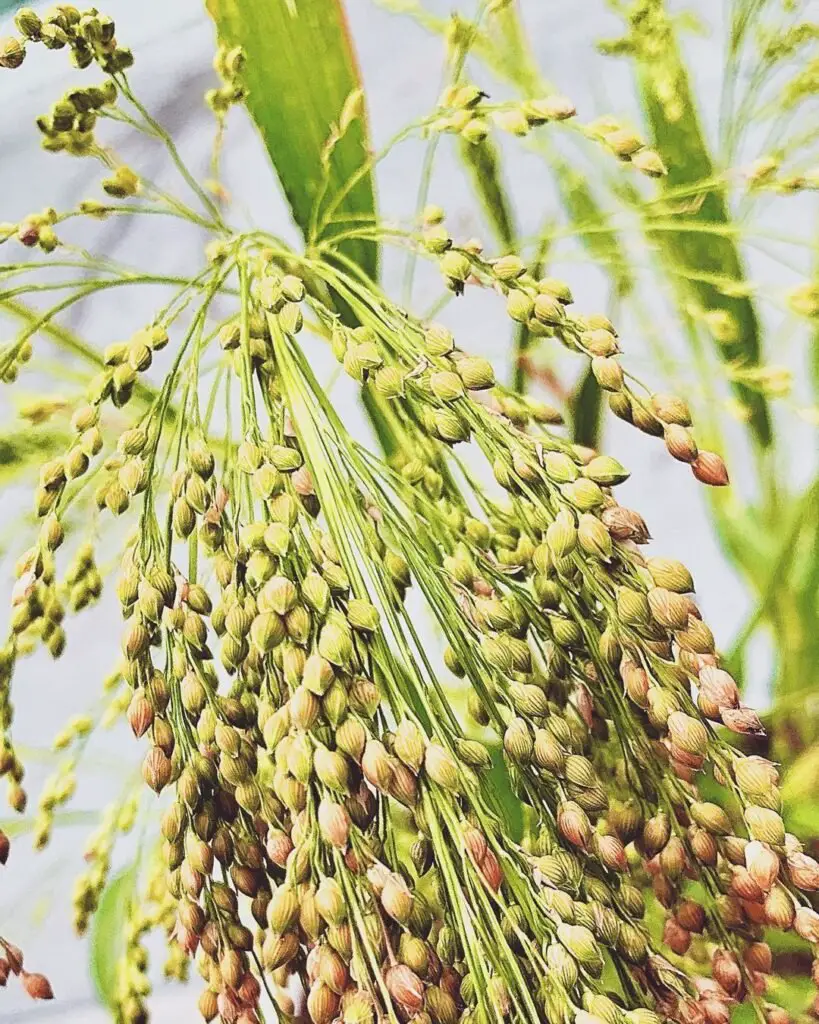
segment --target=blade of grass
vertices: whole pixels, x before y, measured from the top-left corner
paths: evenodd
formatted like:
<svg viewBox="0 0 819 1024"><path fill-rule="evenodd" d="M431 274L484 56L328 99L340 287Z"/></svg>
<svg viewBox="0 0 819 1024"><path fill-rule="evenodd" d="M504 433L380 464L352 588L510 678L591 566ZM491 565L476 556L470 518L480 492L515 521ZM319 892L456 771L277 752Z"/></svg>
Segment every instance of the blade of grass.
<svg viewBox="0 0 819 1024"><path fill-rule="evenodd" d="M503 183L500 152L492 140L488 138L476 145L462 139L460 146L460 155L485 215L504 253L515 249L517 233L514 212Z"/></svg>
<svg viewBox="0 0 819 1024"><path fill-rule="evenodd" d="M92 980L99 1002L111 1011L117 1010L117 974L118 962L125 950L125 933L129 905L134 896L136 877L135 865L131 865L114 876L103 891L98 908L93 918L90 947Z"/></svg>
<svg viewBox="0 0 819 1024"><path fill-rule="evenodd" d="M665 193L712 178L714 163L701 125L694 94L673 26L661 0L652 0L650 24L633 23L635 44L633 51L639 95L653 143L669 170L659 187ZM762 348L759 322L754 304L748 296L728 295L701 277L685 281L680 274L672 275L681 306L689 306L693 300L704 310L725 312L737 327L734 341L715 343L718 356L725 364L758 365ZM678 270L718 275L740 284L746 279L742 256L734 240L725 234L700 234L691 230L651 232L651 216L645 217L644 227L667 265ZM682 228L695 224L730 225L731 219L724 191L716 186L703 194L702 202L685 208L677 207L674 216L679 219ZM765 397L737 381L731 384L738 398L750 411L749 427L758 446L769 448L773 440L771 419ZM667 218L666 210L657 210L658 217ZM645 38L647 46L640 46L639 39Z"/></svg>
<svg viewBox="0 0 819 1024"><path fill-rule="evenodd" d="M347 98L362 86L341 0L297 0L289 4L282 0L205 0L222 42L243 47L246 57L244 80L247 90L246 105L261 134L298 227L307 235L315 202L323 195L331 200L359 170L367 159L368 133L366 114L362 111L339 138L328 161L324 153L332 125L338 122ZM375 192L372 174L363 174L343 198L336 211L336 219L375 217ZM371 277L377 277L378 247L371 239L352 238L341 243L340 249Z"/></svg>

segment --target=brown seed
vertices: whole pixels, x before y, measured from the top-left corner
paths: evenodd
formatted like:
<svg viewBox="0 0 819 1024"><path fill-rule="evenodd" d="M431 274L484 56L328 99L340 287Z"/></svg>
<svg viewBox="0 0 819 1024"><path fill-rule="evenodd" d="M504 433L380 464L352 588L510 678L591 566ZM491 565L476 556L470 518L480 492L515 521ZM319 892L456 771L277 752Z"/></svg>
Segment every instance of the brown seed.
<svg viewBox="0 0 819 1024"><path fill-rule="evenodd" d="M728 473L723 459L715 453L703 450L702 449L691 464L694 475L700 482L710 486L726 486L730 483Z"/></svg>
<svg viewBox="0 0 819 1024"><path fill-rule="evenodd" d="M496 892L500 889L503 879L503 874L498 860L493 851L487 850L479 869L484 880L491 889Z"/></svg>
<svg viewBox="0 0 819 1024"><path fill-rule="evenodd" d="M723 724L730 730L738 734L757 735L764 735L765 730L759 717L753 709L741 704L739 708L720 708L720 714Z"/></svg>
<svg viewBox="0 0 819 1024"><path fill-rule="evenodd" d="M705 925L706 915L703 907L695 901L690 899L682 899L679 904L676 911L676 917L679 923L688 931L698 934L702 932Z"/></svg>
<svg viewBox="0 0 819 1024"><path fill-rule="evenodd" d="M44 975L36 973L28 973L23 970L20 974L20 979L24 990L29 997L36 1000L50 1000L54 998L53 991L50 983Z"/></svg>
<svg viewBox="0 0 819 1024"><path fill-rule="evenodd" d="M751 970L765 974L770 974L772 966L772 953L770 947L767 943L761 941L750 943L744 952L743 958L747 967Z"/></svg>
<svg viewBox="0 0 819 1024"><path fill-rule="evenodd" d="M771 891L766 898L764 904L764 909L767 922L773 927L787 931L795 921L795 909L793 899L784 887L777 885ZM819 934L816 940L819 941Z"/></svg>
<svg viewBox="0 0 819 1024"><path fill-rule="evenodd" d="M619 871L627 871L627 861L624 847L622 842L619 837L611 835L599 836L597 843L598 851L602 863L609 869Z"/></svg>
<svg viewBox="0 0 819 1024"><path fill-rule="evenodd" d="M663 940L674 953L679 956L684 956L687 952L691 944L691 933L683 927L676 918L672 917L665 922L663 934Z"/></svg>
<svg viewBox="0 0 819 1024"><path fill-rule="evenodd" d="M591 839L592 832L590 823L586 813L579 804L574 801L565 801L558 807L557 820L558 829L565 839L573 845L581 849L586 849Z"/></svg>
<svg viewBox="0 0 819 1024"><path fill-rule="evenodd" d="M708 1024L729 1024L731 1016L730 1009L724 1002L717 998L711 998L699 1002Z"/></svg>
<svg viewBox="0 0 819 1024"><path fill-rule="evenodd" d="M714 978L730 996L738 998L743 988L742 972L734 954L718 948L712 956L712 973Z"/></svg>
<svg viewBox="0 0 819 1024"><path fill-rule="evenodd" d="M172 773L172 763L160 746L154 746L148 753L143 761L142 770L143 780L157 793L161 792L170 781Z"/></svg>
<svg viewBox="0 0 819 1024"><path fill-rule="evenodd" d="M747 869L741 866L735 866L733 869L730 892L742 900L757 903L761 903L764 899L764 895L763 891L750 874Z"/></svg>
<svg viewBox="0 0 819 1024"><path fill-rule="evenodd" d="M271 829L268 833L266 844L266 850L268 855L273 863L282 868L286 865L288 858L293 850L293 843L289 835L281 830Z"/></svg>
<svg viewBox="0 0 819 1024"><path fill-rule="evenodd" d="M819 890L819 863L813 858L801 852L796 852L787 857L788 872L793 883L799 888L806 891L812 891Z"/></svg>
<svg viewBox="0 0 819 1024"><path fill-rule="evenodd" d="M151 705L141 690L136 690L132 698L127 713L129 724L136 738L140 738L147 732L154 720L154 712Z"/></svg>
<svg viewBox="0 0 819 1024"><path fill-rule="evenodd" d="M808 907L800 907L796 912L793 922L794 929L800 937L812 944L819 943L819 913Z"/></svg>
<svg viewBox="0 0 819 1024"><path fill-rule="evenodd" d="M779 856L765 844L753 839L745 848L745 863L749 873L755 882L764 893L768 893L777 879L780 867Z"/></svg>
<svg viewBox="0 0 819 1024"><path fill-rule="evenodd" d="M10 842L8 837L2 829L0 829L0 865L4 865L7 863L10 851Z"/></svg>
<svg viewBox="0 0 819 1024"><path fill-rule="evenodd" d="M676 424L667 424L664 430L664 438L667 449L674 459L688 463L692 463L697 459L698 450L692 434L686 427Z"/></svg>
<svg viewBox="0 0 819 1024"><path fill-rule="evenodd" d="M388 968L386 975L386 986L391 997L410 1015L417 1013L422 1009L424 1001L424 988L423 984L416 974L408 967L402 964L398 964Z"/></svg>
<svg viewBox="0 0 819 1024"><path fill-rule="evenodd" d="M219 1014L226 1024L238 1024L239 1016L241 1009L241 1004L237 995L230 989L225 988L217 995L217 1005Z"/></svg>
<svg viewBox="0 0 819 1024"><path fill-rule="evenodd" d="M23 967L23 953L17 946L5 940L0 939L0 944L4 949L7 961L11 972L18 976L21 972Z"/></svg>
<svg viewBox="0 0 819 1024"><path fill-rule="evenodd" d="M632 541L637 544L645 544L650 540L651 536L643 518L636 512L618 505L604 509L601 515L601 519L613 538L619 541Z"/></svg>

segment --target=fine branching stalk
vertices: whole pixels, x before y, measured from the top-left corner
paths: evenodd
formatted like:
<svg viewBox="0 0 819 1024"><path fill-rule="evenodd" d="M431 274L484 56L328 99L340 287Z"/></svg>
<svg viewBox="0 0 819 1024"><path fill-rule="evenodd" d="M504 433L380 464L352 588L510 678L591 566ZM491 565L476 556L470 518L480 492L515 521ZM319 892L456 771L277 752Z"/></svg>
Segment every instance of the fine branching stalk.
<svg viewBox="0 0 819 1024"><path fill-rule="evenodd" d="M730 734L757 735L762 726L722 664L684 564L644 552L649 527L613 495L628 473L618 461L565 439L557 410L496 383L492 364L463 350L449 329L402 309L338 248L345 238L369 237L432 261L453 296L491 289L516 325L586 361L617 415L660 442L706 486L729 483L722 457L697 445L685 401L641 386L622 364L617 328L604 316L576 313L568 284L533 274L514 252L490 259L479 242L453 239L440 208L427 206L419 231L335 220L332 197L322 193L307 254L260 230L237 230L219 201L191 175L167 133L136 99L124 74L132 59L106 16L61 5L43 20L29 8L16 15L20 36L3 41L0 64L19 67L29 46L68 49L77 67L98 66L103 83L72 89L38 122L46 149L102 161L104 196L62 213L50 208L2 228L2 237L96 274L60 285L67 293L0 350L0 377L12 384L59 313L103 289L150 281L168 286L168 302L126 341L112 341L73 411L68 448L42 465L34 501L40 532L17 563L8 637L0 651L0 766L14 811L25 810L24 770L13 736L12 683L17 662L42 645L57 659L67 644L67 616L93 604L105 585L94 542L112 518L130 522L115 586L123 616L122 654L93 713L75 716L55 741L67 758L38 799L35 846L46 846L94 729L123 715L145 746L141 774L102 815L74 894L75 924L82 934L100 905L117 837L140 823L145 835L129 886L123 950L113 999L120 1024L147 1020L147 935L160 928L168 940L167 976L184 978L192 960L203 978L199 1007L205 1021L426 1024L660 1024L727 1024L733 1006L746 1001L761 1021L784 1024L791 1018L766 995L773 960L765 936L777 929L817 944L819 865L785 829L775 764L740 752ZM182 280L115 266L65 240L76 218L144 214L180 217L212 232L204 254ZM561 98L491 105L477 89L459 83L416 131L485 134L491 121L524 135L573 116ZM352 436L315 372L333 354L350 377L387 407L398 450L386 461ZM102 144L96 133L111 118L164 143L186 189L180 197L153 187ZM221 49L215 65L222 84L208 94L222 145L227 109L243 98L241 51ZM522 838L512 835L497 799L492 751L498 749L525 817ZM52 997L46 978L25 972L21 951L2 939L2 981L12 972L35 999ZM42 291L38 261L6 265L7 301ZM660 158L638 140L622 138L623 154L645 173L663 174ZM422 607L447 644L440 657L418 615ZM467 696L468 716L453 695L454 676ZM95 363L95 354L75 345L75 357Z"/></svg>

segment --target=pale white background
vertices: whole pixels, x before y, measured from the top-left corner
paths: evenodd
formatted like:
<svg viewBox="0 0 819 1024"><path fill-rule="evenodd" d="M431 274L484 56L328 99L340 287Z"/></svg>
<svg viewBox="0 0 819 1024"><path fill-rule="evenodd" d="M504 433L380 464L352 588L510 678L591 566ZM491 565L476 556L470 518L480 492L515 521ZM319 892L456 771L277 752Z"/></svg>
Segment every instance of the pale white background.
<svg viewBox="0 0 819 1024"><path fill-rule="evenodd" d="M69 896L89 826L59 830L49 851L34 857L24 836L15 845L9 866L0 875L0 929L25 947L30 967L48 972L60 1001L49 1007L34 1007L13 984L0 997L0 1022L58 1019L93 1024L106 1018L94 1005L85 944L72 937ZM108 0L103 8L117 19L119 38L133 47L138 60L131 77L141 97L173 132L196 173L205 173L211 140L211 120L200 98L212 81L213 32L199 0ZM749 610L742 586L723 560L708 523L702 494L688 473L665 456L659 444L616 425L608 430L607 447L631 466L634 476L622 489L622 501L639 507L649 522L658 552L684 559L692 569L705 612L721 642L726 644ZM42 153L33 121L79 74L68 69L65 54L33 52L22 71L0 76L0 219L12 220L47 204L61 209L98 190L88 182L86 163ZM548 78L573 98L585 120L608 111L637 115L627 64L595 55L593 41L617 33L618 23L599 0L521 0L535 50ZM367 0L346 0L367 91L375 145L432 107L440 82L442 45L411 21L384 12ZM107 597L93 613L71 623L69 651L58 664L38 656L21 667L15 683L19 742L43 746L69 714L91 705L116 656L119 627L116 602ZM227 147L226 182L242 215L296 238L261 145L241 115L232 117ZM105 222L84 242L131 263L181 272L199 261L197 234L149 217L148 224L124 228L121 221ZM94 809L115 798L139 758L139 745L122 729L95 743L73 806ZM67 321L99 345L126 337L148 317L158 294L134 289L130 296L121 291ZM446 314L464 344L506 366L508 333L495 300L479 296L456 303ZM515 196L523 234L534 233L549 208L560 214L542 163L517 142L505 147L517 156L507 176ZM430 198L444 206L459 237L490 234L476 209L453 146L442 144ZM386 217L411 218L423 148L411 143L379 169L379 204ZM10 490L0 507L0 577L5 591L29 507L28 491ZM606 309L605 277L576 248L559 271L569 278L580 308L590 311ZM722 61L715 39L694 37L686 43L705 93L716 98ZM155 1020L161 1024L194 1016L195 985L186 993L164 990L155 1000ZM129 141L121 150L154 178L174 180L161 156ZM804 476L809 470L816 437L793 425L794 454ZM623 340L630 367L651 375L641 337L627 333ZM351 389L340 382L333 395L347 420L360 426L361 418ZM769 658L760 648L751 682L753 699L764 702ZM414 305L423 310L438 294L437 279L419 274ZM21 389L67 388L31 373L21 379ZM400 283L402 261L387 257L384 274L388 287ZM34 762L30 769L32 800L50 766ZM801 213L786 208L779 230L802 228ZM0 391L0 425L12 417L10 391ZM775 282L786 278L776 267L750 268ZM445 17L453 5L449 0L430 0L429 7ZM692 7L713 16L714 0L700 0ZM326 380L333 370L329 356L316 370ZM742 458L731 469L742 486ZM128 862L127 842L116 861ZM712 129L715 110L704 112ZM115 543L102 553L114 557Z"/></svg>

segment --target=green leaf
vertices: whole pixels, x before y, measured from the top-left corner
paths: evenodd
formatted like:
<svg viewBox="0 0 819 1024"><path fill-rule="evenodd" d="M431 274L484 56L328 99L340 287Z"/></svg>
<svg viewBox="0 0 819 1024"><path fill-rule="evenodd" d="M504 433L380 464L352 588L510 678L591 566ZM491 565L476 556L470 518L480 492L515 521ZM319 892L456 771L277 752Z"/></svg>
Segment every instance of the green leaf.
<svg viewBox="0 0 819 1024"><path fill-rule="evenodd" d="M92 825L99 822L99 811L85 810L65 810L56 812L54 822L55 827L72 827ZM7 819L0 819L0 829L6 834L9 839L14 839L34 831L37 821L34 816L24 817L17 816Z"/></svg>
<svg viewBox="0 0 819 1024"><path fill-rule="evenodd" d="M490 787L495 806L495 810L500 816L504 824L506 834L515 841L520 841L524 831L523 806L513 788L501 743L487 742L486 745L492 760L492 766L489 771Z"/></svg>
<svg viewBox="0 0 819 1024"><path fill-rule="evenodd" d="M583 374L570 398L571 423L572 437L576 443L597 449L600 440L602 413L602 397L601 390L591 370L587 369Z"/></svg>
<svg viewBox="0 0 819 1024"><path fill-rule="evenodd" d="M760 327L753 301L740 294L746 277L741 254L729 232L691 230L699 223L709 228L732 227L724 189L716 185L694 197L697 201L674 205L672 214L682 230L651 231L652 216L648 214L643 225L650 239L657 246L672 274L682 305L687 306L693 298L706 311L720 311L732 318L737 328L735 341L714 343L717 354L726 365L754 366L761 361ZM670 20L660 0L653 1L650 27L635 20L634 31L637 42L634 48L640 97L654 144L669 170L660 192L683 191L714 178L714 165L701 124L690 79ZM732 385L737 397L751 410L750 427L759 445L768 446L772 441L772 428L767 402L760 393L737 381ZM714 283L720 278L734 284L729 295ZM657 203L657 216L667 223L670 210ZM651 42L642 48L639 33L648 34Z"/></svg>
<svg viewBox="0 0 819 1024"><path fill-rule="evenodd" d="M247 93L246 105L261 134L299 229L308 237L317 201L325 208L339 196L358 172L360 177L339 202L335 217L358 226L375 215L375 194L371 170L361 173L368 159L368 132L365 112L351 121L328 155L327 145L332 125L337 125L348 98L362 87L341 0L206 0L207 8L215 22L221 41L242 47L247 59L243 75ZM339 244L339 251L360 267L369 277L377 277L378 251L374 241L352 238Z"/></svg>
<svg viewBox="0 0 819 1024"><path fill-rule="evenodd" d="M103 892L98 908L93 918L90 952L90 969L93 983L99 1001L109 1009L114 1009L115 1003L117 964L125 949L125 928L129 906L134 894L137 872L134 864L121 871L111 879Z"/></svg>
<svg viewBox="0 0 819 1024"><path fill-rule="evenodd" d="M57 454L66 451L71 441L70 431L44 426L37 428L30 427L7 431L0 433L0 485L7 485L31 467L40 465Z"/></svg>
<svg viewBox="0 0 819 1024"><path fill-rule="evenodd" d="M500 152L491 138L487 138L480 143L474 144L461 139L460 150L461 159L470 176L474 188L489 223L504 253L512 251L516 246L516 229L513 211L503 183Z"/></svg>

